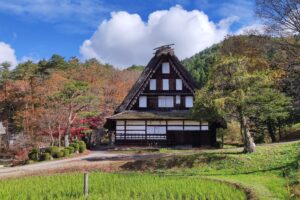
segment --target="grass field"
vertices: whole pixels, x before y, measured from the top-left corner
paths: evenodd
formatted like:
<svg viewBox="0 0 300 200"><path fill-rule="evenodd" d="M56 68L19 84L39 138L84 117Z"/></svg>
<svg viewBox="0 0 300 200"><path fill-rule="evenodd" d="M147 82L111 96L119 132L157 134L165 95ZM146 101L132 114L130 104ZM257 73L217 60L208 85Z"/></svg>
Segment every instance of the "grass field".
<svg viewBox="0 0 300 200"><path fill-rule="evenodd" d="M180 155L164 158L141 161L136 161L122 166L126 170L130 170L150 171L154 173L169 174L181 174L187 176L209 177L213 179L224 180L240 184L253 190L259 199L297 199L299 182L300 142L292 142L294 143L277 144L258 146L257 148L257 152L252 154L244 154L239 150L230 150L206 151L196 153L189 155Z"/></svg>
<svg viewBox="0 0 300 200"><path fill-rule="evenodd" d="M233 199L238 200L246 199L245 192L227 184L203 179L196 177L161 176L146 174L111 174L96 172L89 174L89 199L110 200L142 199L145 200L150 199L171 200L192 199L229 200ZM21 200L60 199L84 199L83 192L83 174L64 174L59 175L40 177L29 177L21 179L4 180L0 181L0 200Z"/></svg>

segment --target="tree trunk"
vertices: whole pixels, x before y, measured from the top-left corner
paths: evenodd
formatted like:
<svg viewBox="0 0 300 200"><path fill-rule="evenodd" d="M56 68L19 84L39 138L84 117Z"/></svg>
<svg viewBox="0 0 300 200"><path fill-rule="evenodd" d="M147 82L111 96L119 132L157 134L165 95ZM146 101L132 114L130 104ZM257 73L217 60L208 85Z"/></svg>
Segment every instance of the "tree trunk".
<svg viewBox="0 0 300 200"><path fill-rule="evenodd" d="M69 145L69 136L70 135L66 134L64 136L64 143L65 147L68 147Z"/></svg>
<svg viewBox="0 0 300 200"><path fill-rule="evenodd" d="M58 146L61 147L61 133L60 129L61 129L60 125L58 125Z"/></svg>
<svg viewBox="0 0 300 200"><path fill-rule="evenodd" d="M244 146L244 152L247 153L251 153L255 152L255 144L252 137L250 132L249 123L245 116L243 116L242 119L244 131L244 141L245 139Z"/></svg>
<svg viewBox="0 0 300 200"><path fill-rule="evenodd" d="M276 135L273 124L269 121L268 120L267 125L268 131L272 141L272 143L276 142L276 138L275 133Z"/></svg>

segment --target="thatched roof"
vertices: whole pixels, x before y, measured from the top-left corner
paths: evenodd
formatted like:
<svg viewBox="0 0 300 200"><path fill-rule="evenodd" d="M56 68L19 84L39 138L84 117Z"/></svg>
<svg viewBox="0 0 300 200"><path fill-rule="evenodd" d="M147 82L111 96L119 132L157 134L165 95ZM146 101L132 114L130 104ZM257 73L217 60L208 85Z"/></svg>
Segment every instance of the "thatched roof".
<svg viewBox="0 0 300 200"><path fill-rule="evenodd" d="M164 120L168 119L172 120L179 119L191 119L191 116L190 111L186 110L174 110L166 112L160 111L139 111L129 110L114 115L106 119L115 120L119 120L126 119L130 120L131 119L136 120L134 119L148 120L152 119L159 120Z"/></svg>
<svg viewBox="0 0 300 200"><path fill-rule="evenodd" d="M115 111L115 113L119 113L124 111L126 110L130 110L134 103L137 99L139 95L143 91L151 77L159 66L163 61L164 60L169 60L170 64L181 78L183 82L192 93L194 93L196 88L196 83L193 78L175 55L173 49L172 50L170 46L164 46L162 47L157 49L154 56L153 57L143 71L139 78L133 86L121 104Z"/></svg>

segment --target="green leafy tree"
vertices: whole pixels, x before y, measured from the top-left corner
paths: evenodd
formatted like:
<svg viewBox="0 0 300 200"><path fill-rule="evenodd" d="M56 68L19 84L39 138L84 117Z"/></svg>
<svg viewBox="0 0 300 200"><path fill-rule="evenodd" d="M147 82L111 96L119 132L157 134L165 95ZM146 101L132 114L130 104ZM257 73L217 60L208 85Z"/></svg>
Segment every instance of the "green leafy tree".
<svg viewBox="0 0 300 200"><path fill-rule="evenodd" d="M69 146L69 140L71 127L79 112L80 112L87 108L92 102L94 98L94 97L89 91L89 87L87 83L79 81L72 81L64 86L64 88L59 93L55 94L54 99L57 99L57 101L60 101L63 106L61 114L66 116L65 117L65 133L64 140L65 146Z"/></svg>
<svg viewBox="0 0 300 200"><path fill-rule="evenodd" d="M219 118L223 118L228 121L233 120L239 121L243 136L244 142L244 151L250 153L255 152L255 144L251 132L251 121L254 116L258 117L261 121L273 120L273 122L280 119L284 119L288 117L289 99L277 90L269 88L272 81L268 77L268 70L257 70L249 59L244 57L223 56L218 59L218 63L211 69L208 85L197 92L195 104L193 111L194 118L199 118L204 120L213 121ZM284 111L283 113L277 114L278 111ZM271 102L270 98L275 98Z"/></svg>
<svg viewBox="0 0 300 200"><path fill-rule="evenodd" d="M255 87L249 94L248 103L252 105L252 109L249 109L249 114L252 120L257 122L268 130L272 142L277 142L277 136L281 137L281 130L282 126L286 124L287 120L290 118L292 110L292 102L290 97L288 97L283 93L273 88L261 86L263 87Z"/></svg>

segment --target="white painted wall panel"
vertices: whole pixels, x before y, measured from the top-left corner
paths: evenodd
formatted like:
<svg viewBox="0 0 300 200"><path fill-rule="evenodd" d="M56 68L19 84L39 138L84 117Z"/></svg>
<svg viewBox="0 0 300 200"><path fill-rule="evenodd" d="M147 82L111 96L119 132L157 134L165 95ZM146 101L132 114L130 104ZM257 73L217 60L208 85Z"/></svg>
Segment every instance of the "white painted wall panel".
<svg viewBox="0 0 300 200"><path fill-rule="evenodd" d="M124 134L125 132L126 131L117 130L116 133L119 134Z"/></svg>
<svg viewBox="0 0 300 200"><path fill-rule="evenodd" d="M139 131L127 130L126 133L126 135L131 134L145 134L145 131Z"/></svg>
<svg viewBox="0 0 300 200"><path fill-rule="evenodd" d="M147 125L166 125L166 121L162 121L156 120L158 121L147 121Z"/></svg>
<svg viewBox="0 0 300 200"><path fill-rule="evenodd" d="M125 123L126 122L122 120L121 122L121 120L117 120L116 124L119 125L124 125Z"/></svg>
<svg viewBox="0 0 300 200"><path fill-rule="evenodd" d="M168 126L168 130L183 130L183 126Z"/></svg>
<svg viewBox="0 0 300 200"><path fill-rule="evenodd" d="M123 125L119 125L119 127L117 124L116 129L117 130L124 130L124 126Z"/></svg>
<svg viewBox="0 0 300 200"><path fill-rule="evenodd" d="M126 120L126 125L145 125L145 121L139 120L128 120L127 122Z"/></svg>
<svg viewBox="0 0 300 200"><path fill-rule="evenodd" d="M200 125L200 122L198 121L193 121L188 120L184 121L184 124L187 125Z"/></svg>
<svg viewBox="0 0 300 200"><path fill-rule="evenodd" d="M172 121L168 121L168 125L183 125L183 121L181 120L170 120Z"/></svg>
<svg viewBox="0 0 300 200"><path fill-rule="evenodd" d="M141 125L142 126L126 126L126 130L145 130L146 127Z"/></svg>
<svg viewBox="0 0 300 200"><path fill-rule="evenodd" d="M200 126L186 126L185 125L184 130L189 130L193 131L200 130Z"/></svg>

